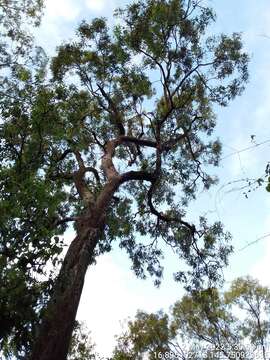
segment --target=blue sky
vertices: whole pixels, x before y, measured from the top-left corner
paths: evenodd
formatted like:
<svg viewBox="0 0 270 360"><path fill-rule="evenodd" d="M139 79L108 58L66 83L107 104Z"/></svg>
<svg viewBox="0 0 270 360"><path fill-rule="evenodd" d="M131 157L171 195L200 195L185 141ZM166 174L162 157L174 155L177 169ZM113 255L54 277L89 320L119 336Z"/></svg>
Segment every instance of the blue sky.
<svg viewBox="0 0 270 360"><path fill-rule="evenodd" d="M232 233L235 252L225 273L227 284L236 277L249 274L257 278L264 284L270 286L269 270L270 248L270 237L266 237L253 245L241 250L247 244L270 233L270 196L263 187L252 193L247 200L242 191L237 189L246 183L236 182L241 179L257 177L263 175L266 164L270 159L269 142L238 154L229 155L256 144L251 142L250 135L256 135L255 140L257 144L270 140L269 124L270 110L270 0L208 0L217 13L217 21L212 30L216 32L242 32L246 49L251 56L250 73L250 80L245 93L226 108L217 109L218 123L216 134L223 143L223 158L219 169L214 169L221 182L209 192L200 194L197 201L191 204L190 217L206 214L210 220L221 220L227 229ZM160 289L154 288L151 280L138 280L129 269L130 265L125 253L116 251L99 258L96 266L89 268L78 314L78 319L85 320L101 354L108 355L113 347L115 334L121 331L121 321L134 314L138 308L153 311L163 308L167 309L176 300L181 296L181 287L171 279L176 263L171 253L164 264L167 269ZM61 42L72 38L76 27L82 19L88 20L97 16L106 16L113 22L112 13L114 8L123 5L128 1L112 0L45 0L46 7L42 25L36 32L37 42L51 54ZM72 237L72 234L67 234L67 238Z"/></svg>

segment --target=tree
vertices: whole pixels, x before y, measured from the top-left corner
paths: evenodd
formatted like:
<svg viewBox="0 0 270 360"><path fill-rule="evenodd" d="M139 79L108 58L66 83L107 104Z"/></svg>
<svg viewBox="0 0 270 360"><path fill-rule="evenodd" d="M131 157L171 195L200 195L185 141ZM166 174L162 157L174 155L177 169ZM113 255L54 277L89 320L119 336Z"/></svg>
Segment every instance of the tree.
<svg viewBox="0 0 270 360"><path fill-rule="evenodd" d="M253 278L237 278L232 284L229 290L223 293L214 288L194 292L185 296L179 301L174 304L170 315L161 312L150 314L140 311L136 315L135 320L128 322L127 330L119 338L111 360L143 359L147 357L148 360L160 358L181 359L211 359L216 358L221 359L251 359L258 358L267 359L266 344L269 339L269 331L270 289L262 286Z"/></svg>
<svg viewBox="0 0 270 360"><path fill-rule="evenodd" d="M215 103L225 107L235 96L240 95L248 76L247 70L248 56L243 52L240 34L206 37L207 26L214 20L214 12L195 1L164 0L137 1L116 14L123 20L110 31L104 18L95 19L89 24L83 21L77 32L78 37L74 42L60 46L51 66L53 77L50 82L30 71L27 76L19 77L13 90L15 97L4 99L2 113L1 177L2 205L8 211L2 222L1 241L4 245L3 267L6 271L19 262L33 287L33 273L44 273L46 262L57 260L63 247L59 235L64 233L68 222L73 222L77 237L70 244L57 279L51 283L44 282L45 289L36 298L35 313L39 312L42 322L37 331L36 324L27 328L36 338L31 356L35 360L55 359L60 360L66 358L87 268L100 253L110 251L115 241L128 253L137 276L144 278L147 272L154 277L157 286L162 276L162 245L167 244L188 266L188 271L183 271L184 265L175 275L176 280L183 281L187 289L199 288L207 278L210 284L220 279L220 269L225 265L232 248L229 243L230 237L219 222L209 226L203 217L195 224L186 219L187 205L201 187L207 189L217 181L205 172L208 165L218 165L221 148L220 141L207 138L212 134L216 121L212 108ZM50 294L50 301L45 305Z"/></svg>
<svg viewBox="0 0 270 360"><path fill-rule="evenodd" d="M149 314L139 310L136 316L136 320L128 322L128 330L123 335L119 336L117 340L118 342L112 358L114 360L121 360L144 359L146 354L149 360L156 359L158 354L162 354L164 356L171 352L171 343L174 339L175 335L174 331L171 329L168 315L161 311L155 314Z"/></svg>
<svg viewBox="0 0 270 360"><path fill-rule="evenodd" d="M236 305L245 312L246 317L242 323L240 328L243 335L248 338L250 344L254 346L255 349L259 347L262 359L266 360L270 356L267 356L267 340L269 340L269 333L270 323L269 319L270 305L270 288L261 286L256 280L249 278L239 278L234 281L229 291L225 295L226 303Z"/></svg>
<svg viewBox="0 0 270 360"><path fill-rule="evenodd" d="M0 313L1 328L0 333L0 347L7 357L10 353L18 359L31 347L35 327L39 320L39 313L49 295L49 291L52 285L52 275L45 277L44 266L50 260L52 264L56 264L56 256L60 254L63 247L57 246L62 240L55 241L52 237L58 233L48 225L52 218L51 214L58 205L59 198L63 196L56 186L50 187L35 175L37 169L39 145L41 139L38 135L38 124L33 117L33 123L28 123L28 114L30 110L36 112L32 106L32 98L37 96L37 92L40 82L41 68L38 60L36 63L37 71L26 71L27 76L22 82L21 73L15 71L4 83L8 86L0 100L1 118L2 122L0 129L1 139L0 150L2 162L0 173L0 190L1 194L0 209ZM30 139L30 127L37 133ZM39 62L43 63L43 57L41 57Z"/></svg>
<svg viewBox="0 0 270 360"><path fill-rule="evenodd" d="M0 0L0 35L1 39L0 46L0 69L9 68L16 65L19 65L22 60L28 58L25 56L31 47L31 36L27 30L27 25L33 26L38 26L40 23L43 6L43 0Z"/></svg>
<svg viewBox="0 0 270 360"><path fill-rule="evenodd" d="M68 360L93 360L98 359L97 355L94 351L95 346L91 341L89 332L86 327L83 323L76 322L71 341L68 356Z"/></svg>
<svg viewBox="0 0 270 360"><path fill-rule="evenodd" d="M43 0L0 0L0 106L1 110L0 131L1 135L0 150L2 156L0 170L0 186L1 190L0 203L1 224L0 237L0 319L1 326L0 333L0 356L20 358L21 351L28 347L31 338L30 334L31 324L36 316L35 311L36 299L40 297L44 284L37 284L33 277L31 281L33 286L29 289L30 269L26 270L27 262L23 265L23 252L19 253L23 247L13 245L12 249L7 249L10 239L10 235L14 230L13 237L17 237L20 230L14 227L18 213L18 198L13 204L12 191L17 192L20 185L20 177L15 168L7 170L14 160L12 154L16 149L17 144L15 139L9 143L9 138L11 136L12 121L4 125L11 117L20 116L18 112L23 103L28 101L31 91L29 91L29 96L22 97L27 94L27 88L22 89L19 84L20 80L26 80L29 74L27 68L39 68L39 75L36 70L36 76L42 77L47 58L41 48L34 48L29 28L40 24L43 5ZM19 123L23 127L16 130L17 134L25 132L22 118ZM11 181L10 175L13 170L14 176ZM19 244L20 238L18 237L15 244ZM13 208L17 206L17 212Z"/></svg>

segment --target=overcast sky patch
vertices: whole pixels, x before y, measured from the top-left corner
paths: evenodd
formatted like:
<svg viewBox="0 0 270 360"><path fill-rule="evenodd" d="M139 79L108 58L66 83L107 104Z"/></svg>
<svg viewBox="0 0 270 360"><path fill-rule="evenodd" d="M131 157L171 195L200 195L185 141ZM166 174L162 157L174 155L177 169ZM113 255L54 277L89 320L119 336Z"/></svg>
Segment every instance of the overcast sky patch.
<svg viewBox="0 0 270 360"><path fill-rule="evenodd" d="M74 1L70 0L46 0L45 15L47 21L62 18L65 20L70 21L74 20L79 14L80 10L80 7L78 3L74 3Z"/></svg>
<svg viewBox="0 0 270 360"><path fill-rule="evenodd" d="M105 8L105 0L86 0L85 4L87 7L89 9L94 12L98 13L104 10Z"/></svg>

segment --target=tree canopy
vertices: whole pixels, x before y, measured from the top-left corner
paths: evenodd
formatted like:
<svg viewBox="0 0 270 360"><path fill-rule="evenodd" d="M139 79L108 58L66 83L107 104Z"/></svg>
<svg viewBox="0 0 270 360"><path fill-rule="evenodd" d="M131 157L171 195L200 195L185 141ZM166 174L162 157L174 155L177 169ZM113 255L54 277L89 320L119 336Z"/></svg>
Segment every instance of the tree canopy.
<svg viewBox="0 0 270 360"><path fill-rule="evenodd" d="M96 18L91 23L81 22L74 41L59 46L57 54L50 62L51 75L46 73L47 58L40 48L23 67L16 67L6 82L8 86L1 99L0 189L1 233L1 281L5 286L1 315L5 319L1 342L8 343L12 340L18 354L30 352L33 337L36 337L33 359L47 359L57 343L59 353L54 353L55 359L65 359L87 268L97 255L111 250L116 243L130 256L135 274L143 279L149 272L158 286L162 275L163 246L170 246L181 260L175 279L184 283L186 289L200 288L206 279L209 285L219 280L221 267L226 265L231 251L230 235L224 231L221 223L208 224L207 219L191 220L188 215L188 205L200 189L208 189L217 180L207 172L209 165L218 166L222 144L211 136L217 122L213 109L216 104L224 106L241 93L248 78L248 56L242 49L240 34L208 36L207 28L215 19L213 11L195 1L163 0L146 0L136 2L115 12L121 23L109 29L105 18ZM76 237L70 245L57 280L48 275L48 263L55 266L63 249L62 237L69 222L73 222ZM28 311L23 313L16 311L22 298ZM60 310L65 306L66 316L60 319Z"/></svg>
<svg viewBox="0 0 270 360"><path fill-rule="evenodd" d="M3 68L7 73L7 69L17 67L27 60L27 54L31 49L31 45L33 45L32 38L30 32L31 26L38 26L40 23L43 6L43 0L1 0L0 3L0 69L2 74ZM1 83L5 78L1 76Z"/></svg>
<svg viewBox="0 0 270 360"><path fill-rule="evenodd" d="M235 279L227 291L222 292L214 288L194 292L184 296L172 306L171 313L167 314L162 311L155 313L138 312L135 319L128 322L127 330L118 337L118 342L112 360L151 359L165 358L176 359L211 359L216 358L221 359L251 359L258 358L266 360L268 356L267 344L269 340L270 289L261 285L254 279L248 277Z"/></svg>
<svg viewBox="0 0 270 360"><path fill-rule="evenodd" d="M85 325L85 324L76 321L71 340L70 345L68 357L67 359L70 360L97 360L98 356L95 351L95 346L92 341L89 333Z"/></svg>

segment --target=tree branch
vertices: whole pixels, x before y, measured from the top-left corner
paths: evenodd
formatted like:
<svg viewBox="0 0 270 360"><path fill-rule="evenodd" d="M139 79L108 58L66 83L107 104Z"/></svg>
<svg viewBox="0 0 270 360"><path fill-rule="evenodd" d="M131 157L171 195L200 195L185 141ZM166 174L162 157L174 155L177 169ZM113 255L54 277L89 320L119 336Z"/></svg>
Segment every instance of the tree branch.
<svg viewBox="0 0 270 360"><path fill-rule="evenodd" d="M104 91L103 87L99 84L97 84L98 88L103 96L107 101L109 105L109 111L114 117L115 123L119 131L120 135L124 135L125 133L125 129L122 123L122 116L119 112L117 108L112 100L108 94Z"/></svg>
<svg viewBox="0 0 270 360"><path fill-rule="evenodd" d="M103 156L102 157L102 168L108 180L110 180L113 178L119 178L120 176L115 167L113 163L112 159L114 155L115 149L121 142L122 141L118 138L108 141L105 147L105 152Z"/></svg>
<svg viewBox="0 0 270 360"><path fill-rule="evenodd" d="M148 201L148 205L152 214L156 216L157 216L158 219L168 223L168 222L172 222L179 223L189 229L192 236L196 233L196 229L194 225L187 222L179 218L170 217L158 211L153 204L152 198L154 190L155 184L155 182L154 181L151 185L147 195Z"/></svg>
<svg viewBox="0 0 270 360"><path fill-rule="evenodd" d="M133 143L138 145L143 146L149 147L156 148L157 144L157 142L149 139L143 139L131 136L123 135L125 136L120 136L119 139L122 142L128 142Z"/></svg>
<svg viewBox="0 0 270 360"><path fill-rule="evenodd" d="M120 182L120 184L122 184L128 181L135 180L139 180L152 182L155 180L155 176L153 173L149 173L145 171L130 171L121 175Z"/></svg>
<svg viewBox="0 0 270 360"><path fill-rule="evenodd" d="M76 221L80 219L79 217L69 217L65 218L58 220L55 222L55 226L58 226L64 224L68 222L72 222Z"/></svg>
<svg viewBox="0 0 270 360"><path fill-rule="evenodd" d="M100 179L98 171L93 167L85 167L85 172L92 172L97 182L100 183Z"/></svg>

